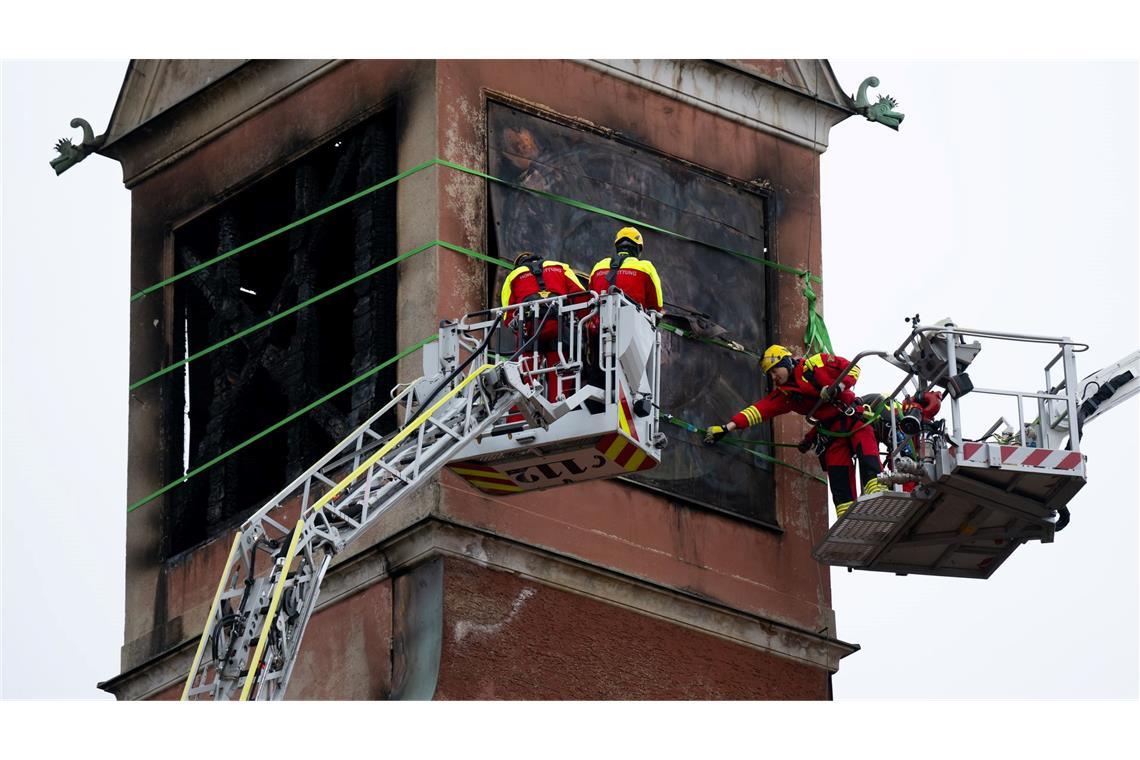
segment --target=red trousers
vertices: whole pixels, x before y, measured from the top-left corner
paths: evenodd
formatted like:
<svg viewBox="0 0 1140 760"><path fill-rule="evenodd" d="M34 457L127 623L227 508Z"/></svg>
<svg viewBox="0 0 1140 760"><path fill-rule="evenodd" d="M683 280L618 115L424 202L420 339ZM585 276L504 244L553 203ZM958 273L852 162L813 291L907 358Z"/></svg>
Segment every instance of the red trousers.
<svg viewBox="0 0 1140 760"><path fill-rule="evenodd" d="M858 426L862 423L840 424L830 426L833 432L844 432L842 428L856 430L850 436L830 437L824 451L820 456L820 462L827 475L834 503L838 505L852 501L857 497L854 462L859 464L859 483L864 486L870 480L881 472L878 442L870 425ZM818 434L826 437L826 430L820 430Z"/></svg>

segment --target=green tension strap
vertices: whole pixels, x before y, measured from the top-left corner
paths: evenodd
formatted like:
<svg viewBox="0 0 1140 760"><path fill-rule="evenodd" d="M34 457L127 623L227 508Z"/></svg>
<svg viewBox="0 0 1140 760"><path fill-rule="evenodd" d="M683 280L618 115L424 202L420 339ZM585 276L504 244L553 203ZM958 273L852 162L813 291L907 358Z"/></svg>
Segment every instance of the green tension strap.
<svg viewBox="0 0 1140 760"><path fill-rule="evenodd" d="M432 159L371 186L295 221L221 254L132 294L130 301L133 302L174 282L280 235L408 177L439 163L439 159Z"/></svg>
<svg viewBox="0 0 1140 760"><path fill-rule="evenodd" d="M469 167L439 158L439 165L519 190L588 212L604 216L628 224L659 232L680 240L694 243L785 272L806 277L817 282L823 282L819 277L797 268L714 244L702 241L661 227L564 196L508 181Z"/></svg>
<svg viewBox="0 0 1140 760"><path fill-rule="evenodd" d="M141 290L131 296L133 302L153 292L295 228L433 166L442 166L592 213L660 232L680 240L694 243L801 277L804 282L804 294L808 301L808 324L804 339L806 347L831 350L830 340L825 323L815 308L816 298L810 282L822 282L821 278L807 271L703 241L639 220L564 196L514 183L451 161L435 158L413 167L286 225ZM440 243L444 247L505 267L511 266L506 262L459 246ZM133 388L159 376L155 375L139 381Z"/></svg>
<svg viewBox="0 0 1140 760"><path fill-rule="evenodd" d="M820 434L830 438L847 438L852 436L861 430L871 425L879 419L886 406L887 402L885 399L871 406L872 417L862 419L851 431L829 431L817 425L815 430Z"/></svg>
<svg viewBox="0 0 1140 760"><path fill-rule="evenodd" d="M719 347L737 353L743 354L755 359L759 360L761 355L738 346L731 343L713 338L707 338L697 335L692 331L687 331L665 322L659 322L657 326L659 330L673 333L684 339L690 340Z"/></svg>
<svg viewBox="0 0 1140 760"><path fill-rule="evenodd" d="M801 275L803 282L803 294L807 300L807 326L804 337L805 347L809 353L817 353L825 351L830 354L834 353L827 328L822 317L815 308L817 297L811 286L809 276Z"/></svg>
<svg viewBox="0 0 1140 760"><path fill-rule="evenodd" d="M510 268L511 263L442 241L436 240L413 249L333 287L220 341L131 384L128 389L134 390L151 381L244 337L245 337L344 289L360 282L387 268L403 261L434 246L460 253L503 267Z"/></svg>
<svg viewBox="0 0 1140 760"><path fill-rule="evenodd" d="M127 509L128 513L150 502L170 490L212 467L235 453L257 441L308 412L402 359L438 339L438 335L432 335L368 370L336 389L233 447L202 465L190 470L186 474L130 505Z"/></svg>
<svg viewBox="0 0 1140 760"><path fill-rule="evenodd" d="M746 451L755 457L796 471L822 483L827 483L826 479L789 463L755 450L751 446L758 445L792 447L796 444L750 441L732 436L725 436L721 440L729 445ZM700 436L704 436L707 431L668 413L661 413L661 418L670 423Z"/></svg>
<svg viewBox="0 0 1140 760"><path fill-rule="evenodd" d="M510 262L487 255L467 248L442 241L435 241L439 246L448 250L464 254L470 257L478 259L511 270L515 266Z"/></svg>
<svg viewBox="0 0 1140 760"><path fill-rule="evenodd" d="M808 302L808 324L804 338L805 346L826 348L828 354L833 352L825 322L815 307L817 297L811 287L811 282L823 283L821 278L807 271L703 241L630 217L570 198L505 180L469 167L441 159L439 165L458 171L592 213L598 214L621 222L656 231L674 238L704 246L787 273L793 274L803 279L804 285L803 293Z"/></svg>
<svg viewBox="0 0 1140 760"><path fill-rule="evenodd" d="M695 243L816 282L822 282L821 278L804 270L700 240L636 219L567 197L508 181L466 166L438 158L434 158L362 190L332 204L181 272L153 284L134 293L130 298L132 302L190 275L280 235L426 169L437 165L442 166L583 210L608 217L624 223L636 225L682 240Z"/></svg>
<svg viewBox="0 0 1140 760"><path fill-rule="evenodd" d="M266 327L317 302L364 280L383 270L434 246L440 245L440 241L433 241L400 255L268 318L242 330L220 341L131 384L128 389L134 390L149 382L231 343Z"/></svg>

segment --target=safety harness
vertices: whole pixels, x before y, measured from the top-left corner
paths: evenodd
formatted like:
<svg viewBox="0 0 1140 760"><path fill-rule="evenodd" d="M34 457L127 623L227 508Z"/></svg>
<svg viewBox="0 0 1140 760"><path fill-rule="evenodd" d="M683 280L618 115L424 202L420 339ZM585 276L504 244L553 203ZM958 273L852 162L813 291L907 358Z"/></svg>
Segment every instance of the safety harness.
<svg viewBox="0 0 1140 760"><path fill-rule="evenodd" d="M535 257L527 260L525 264L531 274L535 277L538 287L538 291L527 296L523 300L523 302L530 302L547 298L551 296L551 291L547 289L543 274L545 265L545 261L540 258Z"/></svg>
<svg viewBox="0 0 1140 760"><path fill-rule="evenodd" d="M605 276L607 282L610 287L614 287L616 282L617 277L625 258L632 254L626 251L618 251L615 255L610 258L610 269Z"/></svg>

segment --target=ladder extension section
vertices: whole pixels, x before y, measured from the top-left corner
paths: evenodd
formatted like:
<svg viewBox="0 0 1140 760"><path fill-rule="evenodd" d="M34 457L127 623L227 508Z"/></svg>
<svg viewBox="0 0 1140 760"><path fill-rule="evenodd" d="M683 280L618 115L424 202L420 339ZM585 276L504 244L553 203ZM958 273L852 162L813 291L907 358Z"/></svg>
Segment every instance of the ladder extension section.
<svg viewBox="0 0 1140 760"><path fill-rule="evenodd" d="M390 507L417 490L460 451L515 407L533 415L537 391L521 377L517 362L479 365L394 434L384 435L380 429L403 401L409 414L418 393L425 393L423 379L405 388L372 417L244 523L236 535L183 691L183 699L282 699L307 624L315 611L320 585L333 556L376 521Z"/></svg>

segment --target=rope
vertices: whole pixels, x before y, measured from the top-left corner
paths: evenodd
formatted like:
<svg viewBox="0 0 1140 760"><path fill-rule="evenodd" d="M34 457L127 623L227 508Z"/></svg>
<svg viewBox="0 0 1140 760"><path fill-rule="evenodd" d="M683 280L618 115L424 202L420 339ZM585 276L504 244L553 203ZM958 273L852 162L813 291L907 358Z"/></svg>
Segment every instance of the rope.
<svg viewBox="0 0 1140 760"><path fill-rule="evenodd" d="M694 243L785 272L805 277L816 282L822 282L821 278L804 270L707 242L630 217L564 196L530 187L502 179L478 170L439 158L438 163L442 166L557 202L631 225L655 231L683 241Z"/></svg>
<svg viewBox="0 0 1140 760"><path fill-rule="evenodd" d="M759 360L761 355L738 346L732 343L713 338L707 338L697 335L691 331L686 331L671 324L663 322L658 322L658 329L676 334L680 337L702 343L715 346L738 353L744 354L752 358Z"/></svg>
<svg viewBox="0 0 1140 760"><path fill-rule="evenodd" d="M798 276L804 281L803 293L808 302L808 325L804 336L805 346L833 353L825 322L815 308L816 296L811 287L811 281L822 283L821 278L804 270L707 242L574 199L505 180L475 169L438 158L434 158L362 190L308 215L136 292L130 297L131 303L175 282L240 253L433 166L442 166L608 218L652 230ZM139 380L129 386L133 390L196 359L265 327L373 274L394 263L435 245L509 269L511 263L463 247L437 240L332 288L289 309L246 329L195 354ZM740 352L735 346L674 330L679 335ZM745 349L746 355L757 356Z"/></svg>
<svg viewBox="0 0 1140 760"><path fill-rule="evenodd" d="M191 355L131 384L128 389L134 390L174 370L268 326L321 300L372 276L385 269L440 243L433 241L389 260L365 272L272 316Z"/></svg>
<svg viewBox="0 0 1140 760"><path fill-rule="evenodd" d="M861 430L871 425L879 419L886 405L886 399L871 406L872 412L872 416L864 419L849 431L829 431L818 425L816 427L816 431L826 437L835 438L845 438L850 437Z"/></svg>
<svg viewBox="0 0 1140 760"><path fill-rule="evenodd" d="M338 388L233 447L202 465L197 467L152 493L128 506L128 513L150 502L193 477L207 470L225 459L308 412L386 368L395 362L419 350L424 346L438 339L438 335L433 335L404 350L361 374Z"/></svg>
<svg viewBox="0 0 1140 760"><path fill-rule="evenodd" d="M805 334L805 344L831 348L825 324L814 308L816 298L810 282L822 282L821 278L807 271L703 241L661 227L564 196L514 183L456 163L436 158L413 167L288 224L136 292L129 298L132 303L166 286L240 253L435 165L442 166L592 213L671 236L676 239L700 245L801 277L804 282L804 294L808 301L808 330ZM436 240L405 253L270 317L130 385L133 390L211 352L249 335L431 247L437 246L508 269L512 267L510 263L464 247ZM344 385L285 418L129 506L128 512L139 508L267 435L436 339L433 335L351 380ZM727 443L750 452L756 457L782 465L821 480L811 473L752 449L749 445L791 446L772 442L753 442L732 438ZM759 358L757 354L722 341L701 337L664 323L659 327L683 337ZM667 420L695 432L704 432L670 415Z"/></svg>
<svg viewBox="0 0 1140 760"><path fill-rule="evenodd" d="M815 306L817 297L807 277L803 277L803 294L807 300L807 326L804 337L805 346L809 354L825 352L830 354L834 353L827 328L822 317L816 310Z"/></svg>
<svg viewBox="0 0 1140 760"><path fill-rule="evenodd" d="M241 245L177 274L153 284L133 294L129 300L133 302L145 296L194 273L235 255L302 225L421 171L439 163L439 159L433 159L362 190L356 193L251 241Z"/></svg>
<svg viewBox="0 0 1140 760"><path fill-rule="evenodd" d="M725 435L720 441L748 452L755 457L796 471L822 483L827 483L826 479L792 464L755 450L751 446L760 445L782 447L792 447L797 444L792 444L761 441L752 441ZM660 418L670 423L703 437L707 431L668 413L660 412Z"/></svg>
<svg viewBox="0 0 1140 760"><path fill-rule="evenodd" d="M189 356L165 367L131 384L128 389L134 390L185 365L268 326L315 303L362 281L387 268L403 261L434 246L463 254L508 269L513 268L511 263L464 247L437 240L418 247L396 257L264 320L248 327ZM759 359L759 355L728 342L715 339L704 338L666 323L660 323L659 328L676 334L683 338L716 346Z"/></svg>
<svg viewBox="0 0 1140 760"><path fill-rule="evenodd" d="M569 206L665 234L677 239L694 243L785 272L797 275L818 283L822 282L821 278L807 271L704 241L636 219L564 196L519 184L444 159L434 158L356 193L251 241L247 242L175 275L155 283L131 295L130 301L135 301L183 278L282 234L410 176L436 165L445 167L545 198Z"/></svg>

